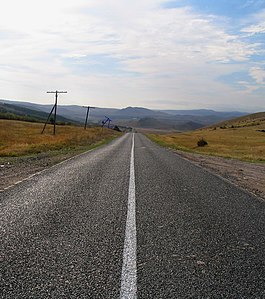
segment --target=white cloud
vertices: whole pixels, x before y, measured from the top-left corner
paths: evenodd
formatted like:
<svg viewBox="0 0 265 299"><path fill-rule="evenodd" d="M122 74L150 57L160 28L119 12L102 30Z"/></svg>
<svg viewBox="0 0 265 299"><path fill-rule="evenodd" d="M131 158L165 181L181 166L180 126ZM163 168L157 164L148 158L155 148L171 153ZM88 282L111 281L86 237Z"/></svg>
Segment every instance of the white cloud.
<svg viewBox="0 0 265 299"><path fill-rule="evenodd" d="M252 25L243 29L242 32L249 33L251 35L265 33L265 21L254 25Z"/></svg>
<svg viewBox="0 0 265 299"><path fill-rule="evenodd" d="M95 100L95 105L109 106L144 105L156 99L162 108L164 102L187 102L187 106L201 104L213 106L229 97L229 102L238 100L237 96L232 88L217 81L218 76L247 69L250 57L258 52L258 46L241 40L237 34L232 34L218 22L218 18L197 13L188 7L169 9L162 8L163 0L137 0L133 1L115 0L56 0L8 0L0 9L0 37L1 41L0 56L1 74L0 72L1 97L46 101L45 89L67 88L70 92L67 101L82 104L87 97ZM82 59L96 54L102 54L122 61L120 68L127 72L138 73L136 77L125 77L88 72L84 75L65 63L66 58L85 63ZM1 32L9 32L2 40ZM237 62L237 64L225 64L228 62Z"/></svg>
<svg viewBox="0 0 265 299"><path fill-rule="evenodd" d="M241 31L250 35L260 34L264 34L265 32L265 10L263 10L253 16L252 19L253 24L250 25L242 29Z"/></svg>
<svg viewBox="0 0 265 299"><path fill-rule="evenodd" d="M260 67L252 67L249 72L251 77L255 80L257 84L264 85L265 85L265 69L263 69Z"/></svg>

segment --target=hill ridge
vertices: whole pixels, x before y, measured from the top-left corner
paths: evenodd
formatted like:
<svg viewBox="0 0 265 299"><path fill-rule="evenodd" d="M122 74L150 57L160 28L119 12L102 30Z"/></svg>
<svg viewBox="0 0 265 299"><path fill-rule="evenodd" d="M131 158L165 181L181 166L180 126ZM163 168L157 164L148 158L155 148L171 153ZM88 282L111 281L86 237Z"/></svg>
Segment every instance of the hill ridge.
<svg viewBox="0 0 265 299"><path fill-rule="evenodd" d="M100 124L105 117L105 115L111 118L113 122L118 125L140 128L159 128L167 130L184 131L192 130L210 125L229 119L244 115L244 112L220 112L209 109L181 110L154 110L149 108L129 106L121 109L115 108L96 108L91 111L89 117L89 122ZM58 114L68 119L70 119L76 122L83 123L85 119L86 113L85 109L81 106L77 105L58 105ZM52 105L46 104L39 104L27 102L0 100L0 101L11 104L49 113Z"/></svg>

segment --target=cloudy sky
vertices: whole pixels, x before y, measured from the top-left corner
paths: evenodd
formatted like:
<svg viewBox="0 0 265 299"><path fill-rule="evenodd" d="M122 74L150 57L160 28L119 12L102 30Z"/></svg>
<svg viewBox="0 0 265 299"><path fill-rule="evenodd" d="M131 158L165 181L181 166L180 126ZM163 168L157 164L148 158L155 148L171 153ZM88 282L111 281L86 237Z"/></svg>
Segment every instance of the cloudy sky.
<svg viewBox="0 0 265 299"><path fill-rule="evenodd" d="M175 1L153 0L9 0L2 3L0 13L0 99L24 100L39 103L50 103L54 99L45 91L52 90L67 90L69 94L60 96L60 104L87 104L103 107L115 107L138 106L157 109L178 109L211 108L218 110L229 110L254 111L265 110L265 0L179 0Z"/></svg>

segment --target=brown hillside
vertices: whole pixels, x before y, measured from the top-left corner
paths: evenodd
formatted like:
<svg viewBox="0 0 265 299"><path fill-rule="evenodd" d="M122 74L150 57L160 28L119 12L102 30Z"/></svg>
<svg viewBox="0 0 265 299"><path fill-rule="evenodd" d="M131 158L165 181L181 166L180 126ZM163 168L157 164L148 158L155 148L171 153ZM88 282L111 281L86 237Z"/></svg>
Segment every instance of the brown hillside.
<svg viewBox="0 0 265 299"><path fill-rule="evenodd" d="M233 119L224 121L221 122L210 126L210 128L215 128L213 127L219 128L217 127L224 128L232 128L254 126L262 125L263 123L265 126L265 112L260 112L252 114L251 114Z"/></svg>

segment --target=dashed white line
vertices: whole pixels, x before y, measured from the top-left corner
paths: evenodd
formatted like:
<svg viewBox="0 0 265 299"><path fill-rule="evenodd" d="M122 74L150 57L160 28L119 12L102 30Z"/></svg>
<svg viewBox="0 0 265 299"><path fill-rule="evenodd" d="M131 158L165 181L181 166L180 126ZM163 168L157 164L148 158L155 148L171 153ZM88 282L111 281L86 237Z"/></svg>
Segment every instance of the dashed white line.
<svg viewBox="0 0 265 299"><path fill-rule="evenodd" d="M123 256L123 262L121 280L121 284L120 299L137 299L137 263L136 250L136 231L135 198L135 182L134 159L134 132L132 138L132 143L130 165L130 177L129 181L128 204L128 208L127 215L125 236Z"/></svg>

